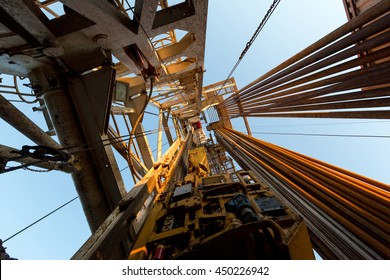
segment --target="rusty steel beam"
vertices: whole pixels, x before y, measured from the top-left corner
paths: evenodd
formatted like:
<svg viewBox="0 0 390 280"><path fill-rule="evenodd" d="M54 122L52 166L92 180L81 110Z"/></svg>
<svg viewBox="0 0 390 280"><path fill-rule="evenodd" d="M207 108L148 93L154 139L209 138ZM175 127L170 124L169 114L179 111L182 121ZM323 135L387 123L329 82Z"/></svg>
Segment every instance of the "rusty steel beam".
<svg viewBox="0 0 390 280"><path fill-rule="evenodd" d="M388 210L390 206L390 187L387 185L311 158L266 142L227 128L220 128L216 130L217 140L225 147L232 156L246 168L252 169L264 182L268 184L306 220L314 241L318 240L317 245L326 258L339 258L388 259L390 255L390 219L388 215ZM333 252L327 255L326 252Z"/></svg>
<svg viewBox="0 0 390 280"><path fill-rule="evenodd" d="M35 47L39 47L43 44L32 34L23 26L16 20L5 10L4 10L2 6L0 4L0 22L10 30L13 34L17 34L27 41L31 46Z"/></svg>
<svg viewBox="0 0 390 280"><path fill-rule="evenodd" d="M0 117L28 138L38 145L48 146L49 147L58 149L63 148L45 132L25 115L14 106L5 98L0 94Z"/></svg>

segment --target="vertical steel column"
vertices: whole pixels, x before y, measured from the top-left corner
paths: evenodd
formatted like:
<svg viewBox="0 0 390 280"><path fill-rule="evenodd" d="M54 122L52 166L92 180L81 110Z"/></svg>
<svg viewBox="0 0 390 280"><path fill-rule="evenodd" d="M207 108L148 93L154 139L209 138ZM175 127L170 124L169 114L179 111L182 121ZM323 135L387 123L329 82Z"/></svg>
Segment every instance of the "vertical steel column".
<svg viewBox="0 0 390 280"><path fill-rule="evenodd" d="M162 126L163 118L163 111L160 107L159 114L159 120L158 131L157 148L157 154L156 161L157 161L161 158L162 154L162 136L163 124Z"/></svg>
<svg viewBox="0 0 390 280"><path fill-rule="evenodd" d="M135 138L137 142L143 161L145 165L148 169L152 168L154 162L153 157L148 140L145 134L144 129L142 122L138 124L138 125L135 131ZM147 99L146 93L136 98L125 101L126 107L134 108L136 112L134 113L128 114L130 121L132 126L134 126L137 120L137 119L141 112L140 111Z"/></svg>
<svg viewBox="0 0 390 280"><path fill-rule="evenodd" d="M93 79L81 78L77 76L69 78L67 82L71 99L79 120L82 131L86 139L89 152L92 156L93 164L97 172L111 210L115 209L119 202L126 192L122 178L111 148L109 139L105 132L101 132L102 127L99 127L97 119L97 111L100 113L106 109L106 107L100 107L95 103L92 102L92 98L106 98L99 95L100 88L105 88L100 84L105 84L104 80L111 76L115 72L111 72L112 69L102 69L92 73L99 75L99 79ZM91 86L96 96L92 97L90 94Z"/></svg>
<svg viewBox="0 0 390 280"><path fill-rule="evenodd" d="M75 166L78 170L72 173L72 177L76 187L87 221L92 232L95 232L99 227L112 212L117 205L121 197L121 190L108 185L104 185L91 153L90 147L87 139L80 124L80 119L68 92L63 89L56 89L45 92L42 96L44 100L54 127L61 144L66 147L77 147L70 149L71 153L74 157ZM125 242L111 247L112 255L112 259L123 259L127 252L128 246ZM93 152L103 153L104 150L97 149ZM108 191L107 187L112 187Z"/></svg>
<svg viewBox="0 0 390 280"><path fill-rule="evenodd" d="M246 116L243 116L243 118L247 131L248 135L251 136L252 136L251 130Z"/></svg>
<svg viewBox="0 0 390 280"><path fill-rule="evenodd" d="M180 130L179 123L176 117L173 117L173 121L176 133L176 135L177 139L181 139L183 138Z"/></svg>
<svg viewBox="0 0 390 280"><path fill-rule="evenodd" d="M69 95L62 89L57 89L46 92L43 97L57 135L61 144L66 147L80 147L71 152L75 159L75 165L78 171L71 174L73 179L88 222L90 227L91 231L95 231L105 219L109 215L111 214L111 210L100 181L98 179L99 177L93 165L91 156L85 148L86 140L81 128L80 123Z"/></svg>
<svg viewBox="0 0 390 280"><path fill-rule="evenodd" d="M169 112L167 118L163 112L162 118L162 121L165 132L168 142L169 145L171 146L173 143L174 142L171 134L170 129L168 125L168 122Z"/></svg>

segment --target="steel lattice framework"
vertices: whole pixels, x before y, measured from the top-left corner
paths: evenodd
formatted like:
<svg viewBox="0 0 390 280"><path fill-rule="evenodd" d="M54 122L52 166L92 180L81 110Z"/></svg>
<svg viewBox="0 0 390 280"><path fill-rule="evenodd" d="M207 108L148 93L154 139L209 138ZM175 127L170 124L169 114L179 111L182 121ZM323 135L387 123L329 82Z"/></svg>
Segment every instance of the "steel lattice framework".
<svg viewBox="0 0 390 280"><path fill-rule="evenodd" d="M123 259L127 257L158 194L168 190L187 173L188 150L193 140L201 142L204 135L194 135L189 127L208 114L208 129L214 131L218 141L243 169L251 170L298 214L303 217L310 231L313 244L324 259L390 259L390 186L240 133L232 129L230 119L238 117L279 117L389 119L390 57L390 0L344 1L349 18L348 22L238 91L234 78L207 86L202 85L208 0L187 0L172 6L165 0L106 1L102 0L87 1L65 0L58 1L0 0L0 72L14 76L12 85L1 85L1 93L18 95L25 103L39 103L38 109L43 112L49 131L45 132L0 94L0 117L36 143L37 147L20 151L14 147L0 146L1 171L5 171L8 160L20 162L24 167L35 166L48 170L60 170L71 174L93 235L75 255L73 259ZM142 121L148 104L158 109L158 128L156 158L150 148L148 136L152 131L146 130ZM135 184L130 193L126 191L112 148L129 163ZM214 173L225 173L234 168L231 159L220 160L217 148L211 166ZM24 93L19 87L19 77L28 77L32 93ZM163 131L170 148L163 154ZM59 14L55 5L63 6L64 12ZM58 137L59 143L52 139L53 134ZM249 135L251 129L245 119Z"/></svg>

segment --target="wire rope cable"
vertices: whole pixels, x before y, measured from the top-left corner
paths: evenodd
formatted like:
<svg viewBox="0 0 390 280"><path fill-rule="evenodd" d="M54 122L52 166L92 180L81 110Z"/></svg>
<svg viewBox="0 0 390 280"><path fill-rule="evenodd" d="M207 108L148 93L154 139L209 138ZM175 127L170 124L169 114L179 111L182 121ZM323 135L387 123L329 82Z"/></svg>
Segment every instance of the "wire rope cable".
<svg viewBox="0 0 390 280"><path fill-rule="evenodd" d="M230 72L220 88L216 93L211 103L212 104L213 104L219 93L224 87L235 71L250 48L262 30L277 7L281 0L273 0L273 1L265 15L250 39L246 44L244 49L240 55L237 61ZM209 114L209 112L208 111L209 118L211 118Z"/></svg>
<svg viewBox="0 0 390 280"><path fill-rule="evenodd" d="M78 198L78 196L75 197L57 208L40 218L29 225L25 227L9 237L4 240L3 239L3 244L4 243L18 235L34 225L48 217L56 212L69 204Z"/></svg>

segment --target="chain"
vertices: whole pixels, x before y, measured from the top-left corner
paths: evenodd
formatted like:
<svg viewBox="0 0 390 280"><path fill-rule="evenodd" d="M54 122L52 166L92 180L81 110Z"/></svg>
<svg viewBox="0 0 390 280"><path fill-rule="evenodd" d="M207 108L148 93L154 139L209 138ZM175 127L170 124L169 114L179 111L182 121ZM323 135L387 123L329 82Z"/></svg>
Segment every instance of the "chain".
<svg viewBox="0 0 390 280"><path fill-rule="evenodd" d="M239 59L241 60L249 49L266 23L276 7L279 4L280 0L274 0L261 22L257 28L255 32L251 38L247 43L242 53L241 54Z"/></svg>
<svg viewBox="0 0 390 280"><path fill-rule="evenodd" d="M211 104L214 103L214 102L222 88L224 87L227 82L233 74L245 55L263 28L274 11L281 0L274 0L270 7L265 15L254 33L251 38L247 43L239 58L227 77L221 87L216 93L213 99L212 100ZM209 111L207 111L207 112L210 120L210 115Z"/></svg>
<svg viewBox="0 0 390 280"><path fill-rule="evenodd" d="M30 168L26 166L23 166L22 169L34 172L41 173L46 173L51 171L54 169L45 169L41 170Z"/></svg>

